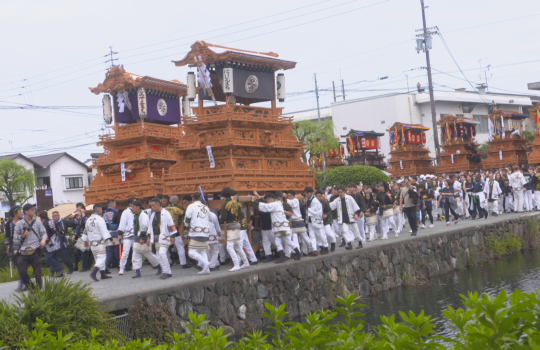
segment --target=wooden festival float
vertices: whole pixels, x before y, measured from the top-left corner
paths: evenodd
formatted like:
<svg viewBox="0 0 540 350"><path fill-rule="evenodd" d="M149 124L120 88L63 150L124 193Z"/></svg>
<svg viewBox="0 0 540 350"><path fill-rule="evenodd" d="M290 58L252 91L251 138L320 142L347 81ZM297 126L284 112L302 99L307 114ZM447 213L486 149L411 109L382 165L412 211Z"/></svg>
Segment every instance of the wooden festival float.
<svg viewBox="0 0 540 350"><path fill-rule="evenodd" d="M182 119L184 134L176 143L178 161L165 175L165 194L188 194L199 190L199 185L205 193L220 192L223 187L233 188L239 195L246 195L255 190L260 192L292 190L303 191L306 186L314 186L314 175L301 160L303 145L292 133L293 118L281 115L283 108L276 106L276 98L282 103L285 99L285 78L283 73L275 74L280 70L295 68L296 62L279 59L278 54L247 51L209 44L203 41L197 41L191 47L191 51L182 59L174 62L176 66L188 66L196 69L198 77L192 72L187 73L188 101L198 100L196 106L186 106ZM260 107L253 104L270 102L270 107Z"/></svg>
<svg viewBox="0 0 540 350"><path fill-rule="evenodd" d="M436 123L440 126L441 134L441 144L442 150L439 156L439 160L436 167L436 172L438 174L482 169L482 164L480 156L477 153L478 146L475 140L476 134L476 126L480 123L472 118L458 117L451 115L446 115Z"/></svg>
<svg viewBox="0 0 540 350"><path fill-rule="evenodd" d="M432 159L429 154L431 152L425 147L426 141L426 132L429 128L419 124L405 124L397 122L387 130L389 134L391 150L388 170L395 178L403 176L412 176L424 174L433 174L435 170Z"/></svg>
<svg viewBox="0 0 540 350"><path fill-rule="evenodd" d="M164 180L163 175L177 160L175 144L183 136L180 121L181 98L187 94L187 85L175 80L169 81L129 73L119 66L113 66L106 74L105 80L96 87L89 89L95 94L104 94L103 101L104 117L106 124L115 124L107 127L107 133L101 136L98 145L103 146L105 151L94 162L93 167L97 168L97 175L89 187L85 188L86 203L104 203L109 199L116 199L121 207L125 207L127 199L131 197L142 198L153 197L164 191Z"/></svg>
<svg viewBox="0 0 540 350"><path fill-rule="evenodd" d="M342 138L345 138L345 142L347 150L350 156L346 157L347 165L368 165L376 167L382 170L386 169L387 165L384 161L384 155L379 152L381 145L381 141L380 137L386 135L383 133L378 133L374 131L359 131L352 129L345 135L341 135Z"/></svg>
<svg viewBox="0 0 540 350"><path fill-rule="evenodd" d="M529 109L530 114L534 117L534 121L536 128L534 135L535 139L531 145L532 151L528 155L528 163L532 165L533 164L540 164L540 134L538 126L540 122L540 101L535 108Z"/></svg>
<svg viewBox="0 0 540 350"><path fill-rule="evenodd" d="M325 162L326 170L330 170L338 167L346 165L344 160L345 154L345 145L341 143L338 148L332 149L326 152L325 157ZM318 154L311 157L310 163L313 163L314 167L318 172L323 171L322 155Z"/></svg>
<svg viewBox="0 0 540 350"><path fill-rule="evenodd" d="M487 151L487 157L483 162L483 169L491 169L503 167L509 164L516 165L523 165L528 163L527 154L527 149L528 139L522 136L524 129L523 120L530 117L529 115L511 111L506 111L499 109L495 109L490 115L485 117L488 121L489 125L490 139L488 143L490 146Z"/></svg>

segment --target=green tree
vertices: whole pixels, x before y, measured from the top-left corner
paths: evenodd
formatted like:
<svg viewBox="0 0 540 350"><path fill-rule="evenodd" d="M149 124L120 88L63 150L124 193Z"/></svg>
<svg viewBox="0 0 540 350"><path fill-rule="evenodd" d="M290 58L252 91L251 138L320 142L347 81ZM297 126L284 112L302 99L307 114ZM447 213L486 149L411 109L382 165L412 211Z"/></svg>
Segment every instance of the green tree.
<svg viewBox="0 0 540 350"><path fill-rule="evenodd" d="M36 177L33 169L29 169L13 160L5 159L0 160L0 197L7 201L11 207L17 203L22 204L34 196L36 183Z"/></svg>
<svg viewBox="0 0 540 350"><path fill-rule="evenodd" d="M303 142L305 148L302 152L302 160L306 163L308 163L307 154L309 153L313 155L320 153L325 153L332 149L339 148L339 142L336 138L334 132L334 125L332 120L328 119L322 119L321 123L309 120L295 122L293 128L293 134L299 141Z"/></svg>
<svg viewBox="0 0 540 350"><path fill-rule="evenodd" d="M478 147L478 154L485 160L487 157L487 150L491 147L488 143L487 141Z"/></svg>
<svg viewBox="0 0 540 350"><path fill-rule="evenodd" d="M355 165L353 166L344 166L335 168L328 171L323 182L323 186L328 186L341 185L346 186L352 182L356 184L362 182L364 186L370 185L374 183L386 182L390 182L390 178L378 168L372 166L362 165Z"/></svg>
<svg viewBox="0 0 540 350"><path fill-rule="evenodd" d="M526 131L528 130L524 131L523 132L523 137L527 139L528 139L529 143L530 143L534 142L535 138L534 134L530 131Z"/></svg>

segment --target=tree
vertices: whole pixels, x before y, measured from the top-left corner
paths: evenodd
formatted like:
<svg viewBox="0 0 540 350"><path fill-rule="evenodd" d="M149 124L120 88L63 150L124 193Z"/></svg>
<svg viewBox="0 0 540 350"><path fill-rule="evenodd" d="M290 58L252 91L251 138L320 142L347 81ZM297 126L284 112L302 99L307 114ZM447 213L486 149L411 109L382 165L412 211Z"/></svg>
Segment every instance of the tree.
<svg viewBox="0 0 540 350"><path fill-rule="evenodd" d="M22 204L34 196L36 184L36 177L33 169L29 169L13 160L7 159L0 160L0 196L8 202L11 207L17 203Z"/></svg>
<svg viewBox="0 0 540 350"><path fill-rule="evenodd" d="M323 184L325 186L341 185L346 186L351 182L357 184L361 181L365 187L366 186L376 183L386 182L390 182L390 178L386 174L376 167L364 165L356 165L352 166L343 166L332 169L327 172Z"/></svg>
<svg viewBox="0 0 540 350"><path fill-rule="evenodd" d="M302 152L302 160L306 163L308 163L307 154L315 155L328 152L332 149L338 148L340 144L336 138L334 132L334 125L332 120L328 119L322 119L321 123L309 120L295 122L293 128L293 134L299 141L303 142L305 148Z"/></svg>
<svg viewBox="0 0 540 350"><path fill-rule="evenodd" d="M526 130L527 131L523 131L523 137L529 140L529 144L534 142L535 138L534 134L530 131Z"/></svg>
<svg viewBox="0 0 540 350"><path fill-rule="evenodd" d="M478 147L478 154L485 160L487 157L487 150L491 147L488 143L487 141Z"/></svg>

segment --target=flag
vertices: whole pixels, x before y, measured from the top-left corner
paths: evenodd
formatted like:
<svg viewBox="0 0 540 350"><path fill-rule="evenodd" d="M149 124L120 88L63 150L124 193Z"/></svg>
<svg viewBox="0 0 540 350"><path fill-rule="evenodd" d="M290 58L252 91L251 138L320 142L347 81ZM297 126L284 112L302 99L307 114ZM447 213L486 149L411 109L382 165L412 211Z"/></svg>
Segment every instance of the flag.
<svg viewBox="0 0 540 350"><path fill-rule="evenodd" d="M488 118L488 140L491 141L493 140L494 128L493 122L492 122L491 118Z"/></svg>
<svg viewBox="0 0 540 350"><path fill-rule="evenodd" d="M457 132L457 128L455 120L454 122L454 131L453 136L455 141L457 141L457 136L458 138Z"/></svg>
<svg viewBox="0 0 540 350"><path fill-rule="evenodd" d="M352 140L352 136L349 136L350 144L350 151L353 156L355 153L355 144L353 138Z"/></svg>
<svg viewBox="0 0 540 350"><path fill-rule="evenodd" d="M393 150L394 140L394 133L391 131L389 131L389 142L391 150Z"/></svg>
<svg viewBox="0 0 540 350"><path fill-rule="evenodd" d="M503 141L505 138L505 131L504 122L504 118L501 114L501 122L502 136Z"/></svg>
<svg viewBox="0 0 540 350"><path fill-rule="evenodd" d="M395 127L394 134L394 146L395 144L396 148L399 143L398 141L399 135L397 128L398 127Z"/></svg>
<svg viewBox="0 0 540 350"><path fill-rule="evenodd" d="M449 141L451 137L450 134L451 134L451 130L448 124L448 122L446 122L446 137L447 141Z"/></svg>
<svg viewBox="0 0 540 350"><path fill-rule="evenodd" d="M441 126L441 141L444 142L446 132L446 128L443 126Z"/></svg>
<svg viewBox="0 0 540 350"><path fill-rule="evenodd" d="M403 146L404 150L406 150L406 141L403 128L402 126L401 134Z"/></svg>

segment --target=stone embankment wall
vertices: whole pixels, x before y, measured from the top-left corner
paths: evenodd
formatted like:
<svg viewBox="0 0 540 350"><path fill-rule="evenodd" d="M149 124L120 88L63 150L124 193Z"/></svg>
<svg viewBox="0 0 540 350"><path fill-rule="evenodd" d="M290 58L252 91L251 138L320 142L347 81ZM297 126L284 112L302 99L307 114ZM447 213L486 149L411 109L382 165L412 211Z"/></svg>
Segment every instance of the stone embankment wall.
<svg viewBox="0 0 540 350"><path fill-rule="evenodd" d="M269 322L261 316L265 311L264 303L270 303L276 306L285 303L288 314L293 318L318 309L324 309L333 305L333 298L343 293L356 293L362 296L373 295L385 290L422 283L433 277L474 264L485 262L504 254L504 247L497 246L498 242L520 242L522 249L535 248L538 242L538 216L523 217L509 216L507 220L489 224L455 229L439 233L421 235L379 245L368 245L364 249L342 252L314 258L305 258L300 262L281 265L267 263L262 270L255 273L249 269L217 278L210 283L201 281L178 289L160 290L151 295L138 295L156 303L168 303L181 321L187 321L190 310L205 315L212 325L225 327L226 331L237 335L265 326Z"/></svg>

